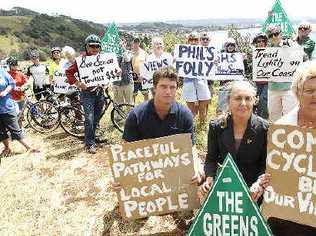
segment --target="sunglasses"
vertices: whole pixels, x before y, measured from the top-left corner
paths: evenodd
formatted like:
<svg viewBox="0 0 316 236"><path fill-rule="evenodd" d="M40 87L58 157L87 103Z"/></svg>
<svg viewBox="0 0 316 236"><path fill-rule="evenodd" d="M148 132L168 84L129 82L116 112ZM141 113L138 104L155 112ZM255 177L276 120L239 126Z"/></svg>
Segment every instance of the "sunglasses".
<svg viewBox="0 0 316 236"><path fill-rule="evenodd" d="M202 41L209 41L209 38L201 38Z"/></svg>
<svg viewBox="0 0 316 236"><path fill-rule="evenodd" d="M279 33L272 33L268 35L268 38L277 37L281 34Z"/></svg>
<svg viewBox="0 0 316 236"><path fill-rule="evenodd" d="M93 45L95 44L91 45L87 45L91 48L100 48L102 46L98 45Z"/></svg>
<svg viewBox="0 0 316 236"><path fill-rule="evenodd" d="M237 46L236 45L232 43L229 43L229 45L228 43L226 47L232 46L233 47Z"/></svg>
<svg viewBox="0 0 316 236"><path fill-rule="evenodd" d="M60 52L58 51L54 51L53 54L60 54Z"/></svg>
<svg viewBox="0 0 316 236"><path fill-rule="evenodd" d="M256 43L266 43L266 41L264 40L257 40Z"/></svg>
<svg viewBox="0 0 316 236"><path fill-rule="evenodd" d="M304 27L299 27L298 30L302 30L305 31L309 29L310 28Z"/></svg>

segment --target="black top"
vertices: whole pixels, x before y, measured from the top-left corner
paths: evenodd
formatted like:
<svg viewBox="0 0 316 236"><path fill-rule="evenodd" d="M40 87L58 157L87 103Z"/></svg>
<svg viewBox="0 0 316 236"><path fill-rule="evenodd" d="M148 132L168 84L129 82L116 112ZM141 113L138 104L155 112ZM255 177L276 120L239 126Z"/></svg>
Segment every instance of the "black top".
<svg viewBox="0 0 316 236"><path fill-rule="evenodd" d="M206 175L213 177L216 175L218 164L223 162L227 154L231 154L243 177L248 186L250 186L257 180L258 176L265 173L267 148L267 138L268 122L260 117L253 114L249 120L243 137L240 144L238 151L236 151L233 127L232 117L228 115L227 122L227 126L223 128L224 124L223 119L212 121L209 126L208 141L208 152L204 168Z"/></svg>
<svg viewBox="0 0 316 236"><path fill-rule="evenodd" d="M123 138L124 140L129 142L141 140L146 139L157 138L170 135L185 133L191 133L191 137L193 145L195 143L195 139L193 121L193 116L190 110L184 106L178 103L174 102L171 106L169 113L162 121L155 110L154 103L154 99L143 103L133 109L129 114L125 123Z"/></svg>

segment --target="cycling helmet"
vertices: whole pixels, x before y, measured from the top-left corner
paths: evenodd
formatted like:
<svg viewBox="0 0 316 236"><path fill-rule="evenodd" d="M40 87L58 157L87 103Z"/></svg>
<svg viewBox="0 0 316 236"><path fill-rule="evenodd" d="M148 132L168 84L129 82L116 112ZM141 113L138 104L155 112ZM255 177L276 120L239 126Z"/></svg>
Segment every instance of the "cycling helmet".
<svg viewBox="0 0 316 236"><path fill-rule="evenodd" d="M15 57L11 57L7 59L7 63L9 66L10 67L19 65L18 64L18 62L16 58Z"/></svg>
<svg viewBox="0 0 316 236"><path fill-rule="evenodd" d="M88 36L85 40L85 45L101 45L101 42L100 37L94 34L92 34Z"/></svg>
<svg viewBox="0 0 316 236"><path fill-rule="evenodd" d="M261 33L256 34L254 38L253 39L252 44L255 44L259 38L261 38L267 43L268 42L268 38L265 33L259 32Z"/></svg>
<svg viewBox="0 0 316 236"><path fill-rule="evenodd" d="M59 47L52 47L51 49L51 53L54 53L52 52L57 51L61 52L61 48Z"/></svg>
<svg viewBox="0 0 316 236"><path fill-rule="evenodd" d="M34 50L30 51L29 55L31 59L34 59L39 58L39 52L37 50Z"/></svg>

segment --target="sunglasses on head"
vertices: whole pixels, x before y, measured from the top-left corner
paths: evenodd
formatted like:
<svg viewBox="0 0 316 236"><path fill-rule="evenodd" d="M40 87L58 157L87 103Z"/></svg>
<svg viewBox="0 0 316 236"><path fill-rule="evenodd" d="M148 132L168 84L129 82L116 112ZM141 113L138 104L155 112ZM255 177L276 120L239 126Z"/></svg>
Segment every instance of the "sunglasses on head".
<svg viewBox="0 0 316 236"><path fill-rule="evenodd" d="M97 44L95 44L97 45L93 44L88 46L91 48L100 48L101 46Z"/></svg>
<svg viewBox="0 0 316 236"><path fill-rule="evenodd" d="M302 30L304 30L305 31L309 29L310 28L304 27L300 27L297 29Z"/></svg>
<svg viewBox="0 0 316 236"><path fill-rule="evenodd" d="M269 38L276 37L277 37L281 34L278 32L274 33L272 33L268 35Z"/></svg>

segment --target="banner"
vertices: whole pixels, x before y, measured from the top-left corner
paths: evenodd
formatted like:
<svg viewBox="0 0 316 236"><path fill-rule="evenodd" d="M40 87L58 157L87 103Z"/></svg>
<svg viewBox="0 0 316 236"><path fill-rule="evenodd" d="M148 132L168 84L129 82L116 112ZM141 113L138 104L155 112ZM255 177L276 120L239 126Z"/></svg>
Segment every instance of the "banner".
<svg viewBox="0 0 316 236"><path fill-rule="evenodd" d="M214 75L215 68L214 63L217 57L215 47L208 47L197 45L175 45L175 54L176 62L175 64L177 72L180 77L195 78L206 78Z"/></svg>
<svg viewBox="0 0 316 236"><path fill-rule="evenodd" d="M272 11L270 11L268 17L265 22L262 29L262 32L266 32L270 25L276 25L280 26L282 32L282 36L287 37L289 37L296 33L291 23L290 22L288 17L282 6L280 1L278 0L276 0L272 8Z"/></svg>
<svg viewBox="0 0 316 236"><path fill-rule="evenodd" d="M302 47L290 47L286 48L276 47L268 48L257 48L253 50L253 80L256 81L282 82L292 82L294 74L297 68L303 61L303 57L304 53Z"/></svg>
<svg viewBox="0 0 316 236"><path fill-rule="evenodd" d="M225 159L219 174L208 196L190 228L188 235L190 236L229 235L242 235L246 236L251 235L270 236L272 234L264 219L261 215L259 210L257 204L253 202L249 193L249 190L230 154L228 154Z"/></svg>
<svg viewBox="0 0 316 236"><path fill-rule="evenodd" d="M54 92L60 94L70 94L76 91L77 91L77 87L74 85L70 85L68 82L68 80L65 73L65 69L58 69L60 70L56 70L54 74Z"/></svg>
<svg viewBox="0 0 316 236"><path fill-rule="evenodd" d="M270 184L266 190L264 195L263 212L266 218L274 217L316 227L316 129L307 129L294 126L274 125L269 128L268 137L268 144L267 165L266 172L271 174L272 178Z"/></svg>
<svg viewBox="0 0 316 236"><path fill-rule="evenodd" d="M109 151L112 174L116 182L120 183L122 188L118 195L120 212L123 217L127 219L134 219L147 217L153 215L159 215L177 211L189 210L194 209L199 207L199 202L197 196L197 186L190 183L194 173L191 134L179 134L155 139L151 139L128 143L112 145Z"/></svg>
<svg viewBox="0 0 316 236"><path fill-rule="evenodd" d="M80 56L76 58L76 62L78 66L79 73L81 82L85 83L88 87L101 85L105 85L113 81L122 79L116 74L119 68L116 55L113 53L103 53L98 55L88 56Z"/></svg>
<svg viewBox="0 0 316 236"><path fill-rule="evenodd" d="M217 55L219 56L218 60L218 64L216 64L215 69L215 77L210 78L213 80L243 80L244 78L244 70L243 55L240 53L221 53Z"/></svg>
<svg viewBox="0 0 316 236"><path fill-rule="evenodd" d="M154 87L153 86L153 76L154 72L163 67L171 66L173 62L173 59L170 53L163 53L160 59L153 57L155 56L150 55L146 61L140 64L140 75L142 78L142 89L146 89Z"/></svg>
<svg viewBox="0 0 316 236"><path fill-rule="evenodd" d="M123 54L123 49L120 45L120 38L118 30L116 25L114 24L116 23L112 23L108 28L107 31L103 37L101 41L102 48L102 52L112 52L116 54L118 56L122 56Z"/></svg>

